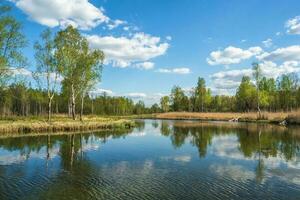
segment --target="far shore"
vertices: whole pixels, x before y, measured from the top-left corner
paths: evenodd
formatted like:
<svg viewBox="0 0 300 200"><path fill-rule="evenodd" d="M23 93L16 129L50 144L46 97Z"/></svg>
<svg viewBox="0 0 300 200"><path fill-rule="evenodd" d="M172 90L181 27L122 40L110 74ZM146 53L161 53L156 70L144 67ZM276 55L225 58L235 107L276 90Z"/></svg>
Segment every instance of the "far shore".
<svg viewBox="0 0 300 200"><path fill-rule="evenodd" d="M258 113L254 112L237 113L231 112L226 113L212 112L171 112L148 115L141 116L141 118L161 119L178 120L191 120L214 121L222 121L243 122L247 122L268 123L272 123L285 125L290 124L295 124L300 125L300 111L295 111L293 112L263 112L259 115Z"/></svg>

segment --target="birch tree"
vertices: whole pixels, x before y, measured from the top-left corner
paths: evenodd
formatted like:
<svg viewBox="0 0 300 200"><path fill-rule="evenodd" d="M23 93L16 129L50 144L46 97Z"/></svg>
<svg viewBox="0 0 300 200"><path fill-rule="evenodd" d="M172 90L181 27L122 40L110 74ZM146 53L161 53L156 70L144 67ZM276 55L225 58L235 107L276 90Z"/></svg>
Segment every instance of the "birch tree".
<svg viewBox="0 0 300 200"><path fill-rule="evenodd" d="M54 53L55 48L54 47L54 41L50 29L47 29L41 33L41 39L42 39L41 43L37 42L35 43L34 48L36 52L35 51L36 66L37 64L36 71L34 75L34 76L40 85L42 85L44 81L45 80L46 80L46 84L45 86L47 91L48 103L48 122L51 122L52 104L53 99L58 85L59 75L59 71L60 71L58 66L56 63Z"/></svg>

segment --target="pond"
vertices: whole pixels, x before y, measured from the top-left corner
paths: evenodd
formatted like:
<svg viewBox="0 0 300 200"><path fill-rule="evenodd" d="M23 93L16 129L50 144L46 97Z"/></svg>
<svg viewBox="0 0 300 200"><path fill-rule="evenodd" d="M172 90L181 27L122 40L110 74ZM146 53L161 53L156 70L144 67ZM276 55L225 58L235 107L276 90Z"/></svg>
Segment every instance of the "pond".
<svg viewBox="0 0 300 200"><path fill-rule="evenodd" d="M78 134L31 136L8 138L0 138L0 199L131 199L265 199L300 199L300 129L296 127L287 128L268 124L261 125L257 124L213 122L145 120L138 120L137 127L132 130Z"/></svg>

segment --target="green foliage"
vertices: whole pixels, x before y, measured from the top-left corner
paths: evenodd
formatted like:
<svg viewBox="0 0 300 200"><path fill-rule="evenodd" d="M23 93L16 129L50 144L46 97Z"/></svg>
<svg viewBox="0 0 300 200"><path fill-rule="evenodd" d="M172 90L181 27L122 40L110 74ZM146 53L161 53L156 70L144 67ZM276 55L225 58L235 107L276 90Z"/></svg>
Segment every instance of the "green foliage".
<svg viewBox="0 0 300 200"><path fill-rule="evenodd" d="M167 96L163 96L160 100L160 102L161 108L163 112L168 112L170 109L170 98Z"/></svg>
<svg viewBox="0 0 300 200"><path fill-rule="evenodd" d="M236 98L237 102L238 108L242 110L248 111L255 106L256 98L256 90L255 86L251 83L250 78L245 76L246 77L243 77L240 85L237 90Z"/></svg>
<svg viewBox="0 0 300 200"><path fill-rule="evenodd" d="M185 95L183 90L178 86L174 86L171 92L171 97L170 95L171 103L171 107L173 111L184 111L188 109L188 99L186 95Z"/></svg>
<svg viewBox="0 0 300 200"><path fill-rule="evenodd" d="M241 82L234 96L226 95L217 95L213 96L210 89L205 87L205 81L203 78L199 78L196 87L191 92L187 94L178 86L174 86L169 97L172 111L209 112L245 112L258 110L273 111L288 111L299 108L300 104L300 91L298 75L294 73L291 74L283 75L277 79L277 83L273 78L267 78L262 76L258 64L253 64L255 84L251 81L251 78L246 76L242 78ZM160 104L163 112L168 112L169 110L165 107L168 97L166 96L161 98Z"/></svg>
<svg viewBox="0 0 300 200"><path fill-rule="evenodd" d="M26 41L24 36L21 31L22 26L19 22L15 20L15 18L9 15L10 7L5 6L0 3L0 86L6 83L6 82L9 77L11 68L23 67L26 63L26 60L22 54L21 49L26 45Z"/></svg>

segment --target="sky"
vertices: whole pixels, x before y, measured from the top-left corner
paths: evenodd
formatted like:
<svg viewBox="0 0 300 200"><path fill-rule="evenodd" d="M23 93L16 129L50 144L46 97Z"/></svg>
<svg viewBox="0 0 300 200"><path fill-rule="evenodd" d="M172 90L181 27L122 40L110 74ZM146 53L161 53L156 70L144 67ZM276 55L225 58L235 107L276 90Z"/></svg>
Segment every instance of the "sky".
<svg viewBox="0 0 300 200"><path fill-rule="evenodd" d="M266 0L253 0L249 1L231 0L137 0L0 0L12 6L12 15L23 23L23 31L28 41L28 45L23 51L29 62L27 69L34 70L35 66L33 43L39 39L39 35L45 28L50 27L55 33L69 25L76 27L88 40L91 48L103 50L106 56L103 72L102 80L94 89L94 94L101 94L105 91L109 95L130 97L136 101L143 100L148 105L158 102L161 96L169 94L173 86L177 85L188 91L196 85L198 77L205 78L207 87L211 88L213 94L234 95L243 75L252 76L251 63L258 62L265 77L276 78L283 74L300 72L300 0L286 0L282 1ZM28 77L28 73L24 70L23 74Z"/></svg>

